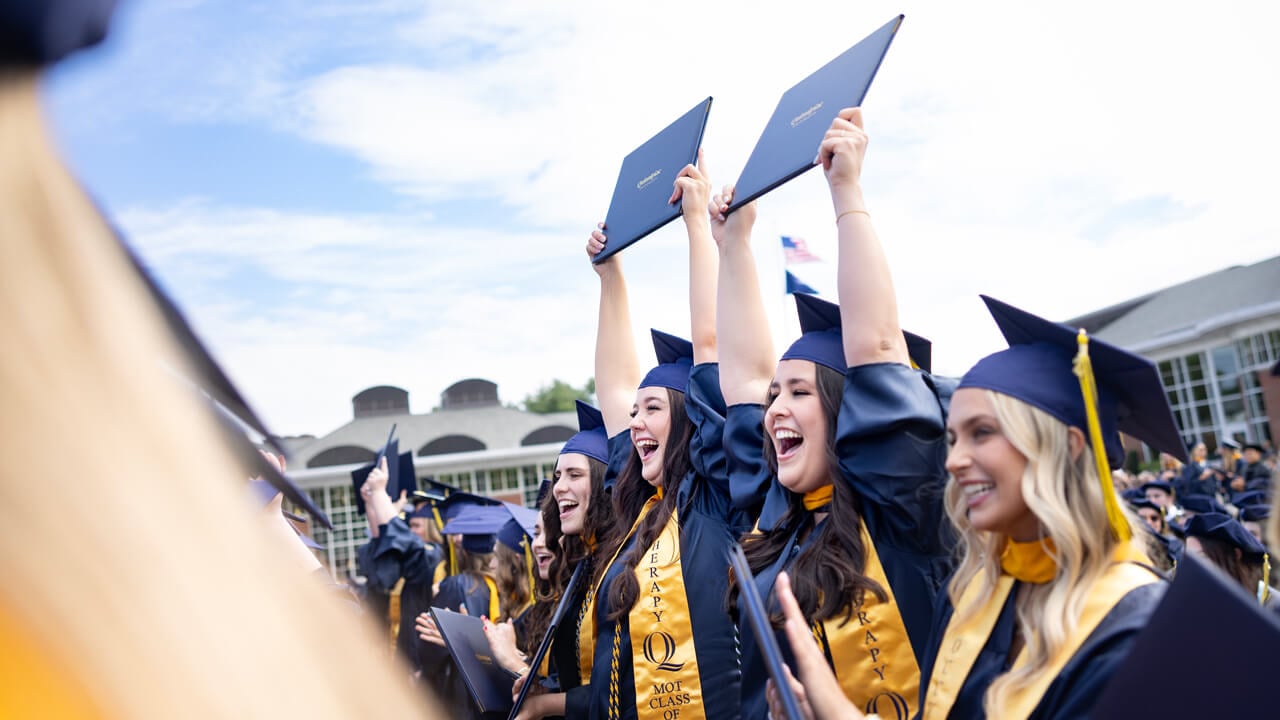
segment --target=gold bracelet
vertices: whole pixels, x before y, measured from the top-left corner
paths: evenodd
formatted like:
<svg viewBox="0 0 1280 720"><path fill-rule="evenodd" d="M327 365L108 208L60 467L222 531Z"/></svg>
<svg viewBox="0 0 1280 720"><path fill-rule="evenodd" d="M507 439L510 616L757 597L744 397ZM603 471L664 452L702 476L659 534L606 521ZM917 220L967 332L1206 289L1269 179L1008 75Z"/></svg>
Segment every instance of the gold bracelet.
<svg viewBox="0 0 1280 720"><path fill-rule="evenodd" d="M858 214L863 214L869 218L871 214L867 211L862 209L851 209L843 212L837 215L835 221L837 225L842 218L848 215L857 213Z"/></svg>

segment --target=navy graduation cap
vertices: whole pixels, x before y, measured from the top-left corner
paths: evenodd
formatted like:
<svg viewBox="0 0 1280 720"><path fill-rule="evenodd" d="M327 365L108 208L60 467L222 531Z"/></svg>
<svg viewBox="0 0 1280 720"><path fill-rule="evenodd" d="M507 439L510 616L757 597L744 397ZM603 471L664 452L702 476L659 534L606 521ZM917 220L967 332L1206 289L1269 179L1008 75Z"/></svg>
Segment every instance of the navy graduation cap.
<svg viewBox="0 0 1280 720"><path fill-rule="evenodd" d="M447 522L455 518L466 508L481 506L502 506L502 502L494 499L465 492L454 492L442 501L437 503L437 507L443 519Z"/></svg>
<svg viewBox="0 0 1280 720"><path fill-rule="evenodd" d="M597 460L608 465L608 439L602 414L598 409L581 401L575 401L578 419L579 431L566 442L562 448L560 454L577 453ZM541 504L542 494L540 489L539 504Z"/></svg>
<svg viewBox="0 0 1280 720"><path fill-rule="evenodd" d="M1237 507L1241 507L1249 505L1263 504L1268 503L1267 492L1259 490L1253 490L1242 492L1235 495L1231 498L1231 503Z"/></svg>
<svg viewBox="0 0 1280 720"><path fill-rule="evenodd" d="M1196 514L1184 526L1184 532L1187 537L1207 538L1220 541L1240 550L1246 560L1257 563L1262 561L1267 549L1238 522L1227 515L1219 513Z"/></svg>
<svg viewBox="0 0 1280 720"><path fill-rule="evenodd" d="M549 479L544 479L541 483L537 494L536 505L537 508L541 508L552 487L552 481Z"/></svg>
<svg viewBox="0 0 1280 720"><path fill-rule="evenodd" d="M990 390L1021 400L1082 431L1092 447L1108 521L1115 536L1123 542L1131 537L1130 527L1120 508L1108 468L1119 467L1124 458L1119 432L1124 432L1187 463L1188 457L1154 364L1148 360L1101 341L1090 339L1083 330L1073 330L984 295L983 299L1010 347L983 358L964 375L956 389L977 388Z"/></svg>
<svg viewBox="0 0 1280 720"><path fill-rule="evenodd" d="M803 335L790 346L780 359L803 359L822 365L843 374L847 369L842 342L842 329L839 306L811 295L795 295L795 301ZM903 334L907 343L909 356L914 365L928 373L931 368L931 341L904 330Z"/></svg>
<svg viewBox="0 0 1280 720"><path fill-rule="evenodd" d="M516 519L512 518L506 521L497 532L497 541L514 551L518 553L524 552L524 540L531 537Z"/></svg>
<svg viewBox="0 0 1280 720"><path fill-rule="evenodd" d="M497 534L511 518L510 513L500 505L492 506L467 505L460 510L444 527L443 533L447 535L462 535L462 548L473 553L488 553L493 552Z"/></svg>
<svg viewBox="0 0 1280 720"><path fill-rule="evenodd" d="M1163 516L1163 509L1161 508L1153 502L1144 498L1138 499L1134 499L1126 498L1129 503L1135 510L1140 509L1148 509L1160 512Z"/></svg>
<svg viewBox="0 0 1280 720"><path fill-rule="evenodd" d="M651 334L658 363L643 379L638 387L665 387L682 393L687 392L689 375L693 365L693 347L690 342L681 338L651 329Z"/></svg>
<svg viewBox="0 0 1280 720"><path fill-rule="evenodd" d="M399 485L401 474L400 466L402 457L398 450L398 441L394 436L394 425L387 442L379 451L376 460L351 471L350 475L352 479L353 493L358 514L364 515L366 511L362 491L363 486L373 470L382 459L386 459L388 479L385 491L394 502L398 497L397 486Z"/></svg>
<svg viewBox="0 0 1280 720"><path fill-rule="evenodd" d="M1010 347L980 360L962 379L958 388L973 387L986 388L1021 400L1090 435L1087 414L1080 380L1073 370L1073 362L1081 352L1081 333L986 296L982 297ZM1187 463L1188 457L1154 365L1146 359L1099 340L1086 338L1087 355L1096 382L1097 408L1107 459L1117 468L1125 456L1118 436L1121 431Z"/></svg>
<svg viewBox="0 0 1280 720"><path fill-rule="evenodd" d="M1173 487L1169 482L1157 480L1149 481L1141 485L1140 488L1144 493L1148 489L1157 489L1171 495L1173 494Z"/></svg>
<svg viewBox="0 0 1280 720"><path fill-rule="evenodd" d="M53 63L77 50L97 44L105 38L116 0L19 0L0 2L0 64L41 65Z"/></svg>
<svg viewBox="0 0 1280 720"><path fill-rule="evenodd" d="M1199 514L1211 513L1222 514L1226 514L1227 510L1223 505L1213 498L1202 495L1191 495L1179 499L1178 505L1187 511Z"/></svg>
<svg viewBox="0 0 1280 720"><path fill-rule="evenodd" d="M1240 508L1239 515L1240 522L1262 522L1270 517L1270 505L1258 504L1256 505L1247 505Z"/></svg>

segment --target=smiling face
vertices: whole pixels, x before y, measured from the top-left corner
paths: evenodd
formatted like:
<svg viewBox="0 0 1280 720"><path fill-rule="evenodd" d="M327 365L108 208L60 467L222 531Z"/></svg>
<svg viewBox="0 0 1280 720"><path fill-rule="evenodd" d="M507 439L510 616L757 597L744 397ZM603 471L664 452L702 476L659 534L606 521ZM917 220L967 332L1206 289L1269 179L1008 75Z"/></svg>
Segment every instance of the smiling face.
<svg viewBox="0 0 1280 720"><path fill-rule="evenodd" d="M790 491L803 494L831 483L831 470L827 445L828 425L817 383L815 363L805 360L789 359L780 361L770 388L769 402L764 421L765 430L773 446L777 463L777 476L780 483Z"/></svg>
<svg viewBox="0 0 1280 720"><path fill-rule="evenodd" d="M577 453L564 453L558 457L554 476L552 492L558 506L562 533L566 535L580 536L583 531L591 496L591 472L587 456Z"/></svg>
<svg viewBox="0 0 1280 720"><path fill-rule="evenodd" d="M630 424L631 439L641 461L641 477L654 486L663 486L663 463L671 422L670 398L666 389L661 387L644 387L637 391L636 403L632 410L632 420Z"/></svg>
<svg viewBox="0 0 1280 720"><path fill-rule="evenodd" d="M534 535L531 544L531 549L536 565L538 576L543 580L549 580L549 570L553 555L546 545L543 523L540 512L536 522Z"/></svg>
<svg viewBox="0 0 1280 720"><path fill-rule="evenodd" d="M1026 503L1021 490L1022 479L1027 467L1027 458L1013 446L1005 435L985 390L974 388L962 388L953 395L947 428L950 450L945 464L966 505L970 522L976 530L1003 534L1018 542L1029 542L1040 537L1039 522Z"/></svg>

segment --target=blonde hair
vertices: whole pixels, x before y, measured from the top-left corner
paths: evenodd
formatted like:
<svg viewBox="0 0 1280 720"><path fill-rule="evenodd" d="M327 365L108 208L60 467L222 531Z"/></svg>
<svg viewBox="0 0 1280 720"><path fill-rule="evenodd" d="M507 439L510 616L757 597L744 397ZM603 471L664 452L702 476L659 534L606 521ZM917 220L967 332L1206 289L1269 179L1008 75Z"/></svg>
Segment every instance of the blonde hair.
<svg viewBox="0 0 1280 720"><path fill-rule="evenodd" d="M0 613L31 636L34 646L73 688L83 689L101 718L346 718L366 712L371 698L390 714L432 713L411 690L371 632L308 575L298 570L245 499L242 468L234 461L206 410L162 368L186 369L158 313L99 214L51 151L42 123L34 71L0 71L0 325L5 335L0 351L0 568ZM81 480L78 499L69 500L70 478Z"/></svg>
<svg viewBox="0 0 1280 720"><path fill-rule="evenodd" d="M1078 456L1072 459L1067 425L1044 412L1012 397L987 390L987 394L1006 439L1028 460L1020 485L1024 502L1039 521L1046 537L1053 542L1058 570L1053 582L1027 586L1017 605L1017 621L1029 663L996 679L986 693L984 701L987 716L996 717L1010 695L1032 683L1076 628L1089 590L1111 564L1117 542L1110 530L1092 453L1087 442ZM958 531L961 562L947 590L960 622L977 611L977 607L959 607L960 596L972 581L982 583L978 598L991 595L1000 574L1000 556L1007 538L1003 535L976 530L969 521L964 500L956 482L949 482L945 496L948 515ZM1137 520L1126 510L1126 517L1135 536L1141 536Z"/></svg>

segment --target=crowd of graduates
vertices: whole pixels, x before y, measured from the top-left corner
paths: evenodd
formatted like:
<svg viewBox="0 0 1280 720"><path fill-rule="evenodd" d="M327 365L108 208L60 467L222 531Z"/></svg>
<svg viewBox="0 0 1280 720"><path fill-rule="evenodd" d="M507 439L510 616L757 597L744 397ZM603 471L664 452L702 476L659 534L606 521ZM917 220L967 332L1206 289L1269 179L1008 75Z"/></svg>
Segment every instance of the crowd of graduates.
<svg viewBox="0 0 1280 720"><path fill-rule="evenodd" d="M4 592L0 597L5 717L462 717L483 714L438 622L444 609L480 618L492 661L513 676L512 696L529 691L518 717L659 719L784 717L792 693L803 716L825 718L1071 718L1089 716L1184 564L1205 560L1251 597L1250 611L1274 624L1269 551L1278 544L1273 453L1220 439L1216 462L1179 433L1154 366L1143 358L990 297L982 299L1008 343L955 379L932 374L930 342L901 328L892 275L860 183L868 140L859 108L840 110L818 148L838 240L838 304L797 296L801 335L780 353L773 347L751 248L756 203L729 211L735 189L714 190L701 159L673 180L689 242L689 335L652 331L658 365L643 373L631 333L631 297L619 254L590 265L600 282L594 367L598 407L579 405L579 432L566 443L532 510L438 486L395 503L385 457L357 483L370 531L358 559L371 596L388 599L372 611L333 601L342 594L285 516L277 489L305 507L277 456L259 453L216 421L181 376L213 395L221 375L46 145L35 92L38 66L95 39L111 3L62 2L57 34L30 4L0 5L6 38L35 23L37 40L5 47L22 60L0 74L0 295L0 384ZM790 672L769 672L769 641L749 632L738 583L758 588ZM99 470L94 502L50 503L49 465ZM1129 478L1121 432L1168 456L1160 473ZM251 474L269 481L251 513L230 478ZM589 261L609 247L603 223L586 240ZM740 545L751 576L730 573L730 556Z"/></svg>
<svg viewBox="0 0 1280 720"><path fill-rule="evenodd" d="M492 653L523 683L538 682L519 717L761 717L782 712L761 651L735 602L728 553L739 542L793 664L816 648L830 677L795 685L806 714L822 717L1079 717L1086 716L1158 604L1185 553L1205 558L1269 609L1277 608L1263 527L1272 510L1272 470L1261 446L1223 442L1221 462L1207 463L1204 444L1185 447L1151 362L991 298L983 300L1011 346L980 361L958 381L930 373L930 342L899 327L891 275L858 183L867 140L858 109L845 109L833 123L820 149L839 236L839 306L805 295L795 297L803 334L779 356L773 351L749 243L755 205L726 216L733 188L716 195L700 166L687 166L675 182L689 241L691 341L653 330L658 366L641 375L630 336L629 297L618 255L593 266L601 284L595 359L599 408L579 407L580 433L563 446L554 477L539 492L537 529L510 537L541 559L531 593L515 592L520 573L485 573L482 561L448 562L463 569L463 595L441 580L433 604L483 615ZM464 519L484 516L483 500L455 492L440 502L427 498L408 518L437 518L450 543L431 536L394 556L408 567L425 555L444 568L443 548L462 558L493 548L492 567L502 566L499 526L520 527L508 510L474 535L463 533ZM415 672L458 713L479 712L453 671L432 617L418 614ZM1161 451L1162 474L1129 478L1122 470L1121 431ZM558 607L567 619L554 630L549 657L538 669L529 667L547 617ZM387 538L409 533L405 520L392 519L361 554L386 558ZM603 225L587 241L591 258L607 246ZM801 634L783 633L784 609L797 617ZM404 575L406 589L433 576L424 570ZM392 571L376 583L385 591L397 577Z"/></svg>

